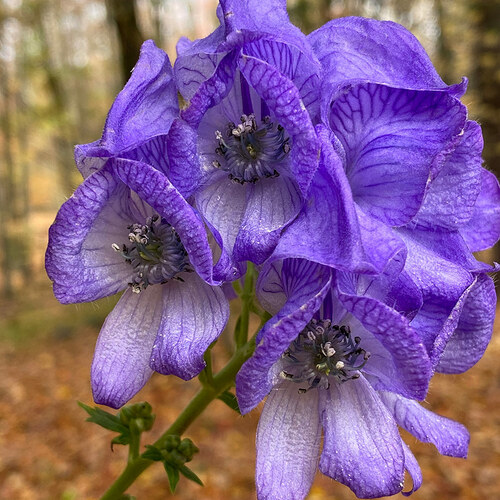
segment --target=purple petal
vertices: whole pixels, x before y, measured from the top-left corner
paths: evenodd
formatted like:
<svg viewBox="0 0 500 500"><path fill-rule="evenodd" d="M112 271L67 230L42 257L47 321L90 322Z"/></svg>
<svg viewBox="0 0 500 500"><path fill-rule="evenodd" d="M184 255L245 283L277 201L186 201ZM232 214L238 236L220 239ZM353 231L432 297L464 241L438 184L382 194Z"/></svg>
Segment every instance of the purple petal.
<svg viewBox="0 0 500 500"><path fill-rule="evenodd" d="M312 484L317 467L321 437L321 427L318 412L318 391L312 390L304 394L298 394L297 385L291 382L284 382L271 391L267 399L260 417L256 440L257 449L256 478L258 500L303 500L307 495Z"/></svg>
<svg viewBox="0 0 500 500"><path fill-rule="evenodd" d="M212 254L208 242L206 231L203 223L188 203L172 185L164 175L147 164L136 161L120 159L114 159L113 166L120 179L132 189L142 199L156 210L158 214L165 218L167 222L175 228L189 256L190 262L200 276L209 283L213 283L213 267Z"/></svg>
<svg viewBox="0 0 500 500"><path fill-rule="evenodd" d="M237 237L234 252L236 261L248 260L260 264L270 255L277 243L280 235L279 231L298 214L302 204L302 199L295 182L287 176L281 175L276 178L263 179L252 185L247 185L247 206Z"/></svg>
<svg viewBox="0 0 500 500"><path fill-rule="evenodd" d="M229 314L229 307L223 291L220 287L213 287L203 282L195 273L190 274L182 273L183 282L172 280L162 286L163 290L163 306L162 319L151 354L150 367L154 370L165 375L173 374L185 380L189 380L198 374L205 366L203 355L207 348L219 336L226 324Z"/></svg>
<svg viewBox="0 0 500 500"><path fill-rule="evenodd" d="M75 146L74 155L75 164L84 179L90 176L90 174L98 170L103 167L107 160L107 157L96 157L90 156L93 152L98 151L100 152L99 146L100 140L88 144L84 144Z"/></svg>
<svg viewBox="0 0 500 500"><path fill-rule="evenodd" d="M371 386L364 378L331 385L329 390L320 390L320 410L324 433L324 442L319 467L324 474L348 486L360 498L371 498L395 494L401 491L404 477L404 456L400 437L395 422Z"/></svg>
<svg viewBox="0 0 500 500"><path fill-rule="evenodd" d="M341 142L346 154L346 171L352 188L354 199L366 213L389 225L396 226L405 224L415 216L421 205L432 168L437 168L442 160L441 155L451 148L456 137L461 133L466 117L466 108L457 100L441 92L416 91L397 89L375 84L357 84L333 101L329 114L330 126Z"/></svg>
<svg viewBox="0 0 500 500"><path fill-rule="evenodd" d="M354 17L346 17L333 20L307 36L323 66L327 79L334 84L340 85L350 80L363 80L411 89L448 89L452 94L460 96L465 92L465 83L449 87L442 81L425 51L417 39L401 25L392 22Z"/></svg>
<svg viewBox="0 0 500 500"><path fill-rule="evenodd" d="M54 295L63 303L81 302L90 301L113 294L125 288L131 277L131 268L119 253L112 249L112 243L122 244L128 240L128 226L135 221L131 220L134 203L130 200L130 190L111 174L111 167L107 165L90 176L61 207L49 232L49 240L46 256L46 269L50 279L54 282Z"/></svg>
<svg viewBox="0 0 500 500"><path fill-rule="evenodd" d="M350 188L344 173L340 159L333 150L329 140L329 136L324 127L318 127L318 134L322 142L320 166L312 182L308 200L298 217L286 228L281 237L275 252L275 258L285 258L292 257L303 258L340 269L349 270L365 269L367 265L364 263L365 257L360 239L360 232Z"/></svg>
<svg viewBox="0 0 500 500"><path fill-rule="evenodd" d="M445 373L462 373L476 364L482 356L491 338L494 322L496 303L496 295L493 280L485 274L479 274L475 283L470 289L463 306L457 328L447 343L436 370Z"/></svg>
<svg viewBox="0 0 500 500"><path fill-rule="evenodd" d="M471 251L477 251L484 250L494 245L500 239L500 186L498 181L493 173L483 169L481 171L481 190L476 203L472 217L466 225L461 227L460 231Z"/></svg>
<svg viewBox="0 0 500 500"><path fill-rule="evenodd" d="M275 382L271 368L301 331L319 308L330 286L330 272L327 268L311 262L289 259L286 264L282 285L283 293L288 297L288 301L274 317L265 324L257 339L258 344L252 357L244 363L236 379L236 389L241 412L246 413L253 409L271 390ZM287 270L292 271L287 275ZM265 275L266 271L261 272Z"/></svg>
<svg viewBox="0 0 500 500"><path fill-rule="evenodd" d="M140 57L127 84L117 97L108 115L100 144L101 148L112 156L136 147L154 136L168 133L172 121L179 113L177 93L173 79L172 69L168 57L164 51L157 48L152 40L148 40L142 45Z"/></svg>
<svg viewBox="0 0 500 500"><path fill-rule="evenodd" d="M414 222L422 226L432 228L439 227L454 230L465 223L472 217L475 203L479 193L481 184L481 155L483 147L483 140L480 126L475 122L467 121L464 131L456 148L447 160L437 177L430 185L420 209Z"/></svg>
<svg viewBox="0 0 500 500"><path fill-rule="evenodd" d="M410 475L413 483L411 491L403 491L401 492L403 496L409 496L413 493L419 489L423 481L422 472L418 463L412 452L406 444L402 442L403 451L404 451L405 468Z"/></svg>
<svg viewBox="0 0 500 500"><path fill-rule="evenodd" d="M228 255L232 255L236 239L246 210L247 202L247 185L241 185L232 181L224 174L220 174L217 178L213 178L212 182L198 192L196 196L196 205L200 212L210 225L216 229L220 236L223 249Z"/></svg>
<svg viewBox="0 0 500 500"><path fill-rule="evenodd" d="M148 363L156 333L160 323L162 313L161 294L161 286L152 286L138 294L134 294L131 289L127 289L113 310L108 316L102 328L97 342L91 371L92 389L95 402L116 408L120 407L132 398L145 384L152 373Z"/></svg>
<svg viewBox="0 0 500 500"><path fill-rule="evenodd" d="M379 394L381 399L393 415L398 425L417 437L420 441L434 444L441 454L456 457L466 458L467 452L470 437L468 431L462 424L436 414L424 408L416 402L388 392L380 392Z"/></svg>
<svg viewBox="0 0 500 500"><path fill-rule="evenodd" d="M305 108L298 90L292 81L283 75L274 67L262 61L249 56L244 56L239 62L239 68L246 79L269 108L273 116L284 128L291 139L290 168L302 194L305 198L310 184L318 165L319 143L312 124L310 116Z"/></svg>
<svg viewBox="0 0 500 500"><path fill-rule="evenodd" d="M429 358L418 334L410 325L406 318L387 305L375 299L365 296L358 296L347 287L346 280L339 275L337 280L338 298L341 303L384 348L390 357L386 360L387 356L381 353L369 360L366 366L366 371L378 367L377 375L384 378L384 382L390 388L406 395L420 399L425 397L431 375L431 368ZM387 375L391 373L393 368L396 372L387 380ZM377 360L381 355L381 366L377 366ZM378 347L374 345L371 349L379 351Z"/></svg>

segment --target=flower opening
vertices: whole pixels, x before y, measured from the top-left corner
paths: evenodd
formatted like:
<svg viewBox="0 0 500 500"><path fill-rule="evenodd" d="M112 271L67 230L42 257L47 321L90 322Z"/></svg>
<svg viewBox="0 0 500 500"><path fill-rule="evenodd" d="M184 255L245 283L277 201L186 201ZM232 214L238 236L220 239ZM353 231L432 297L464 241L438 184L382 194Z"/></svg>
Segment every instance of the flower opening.
<svg viewBox="0 0 500 500"><path fill-rule="evenodd" d="M259 126L253 113L248 115L244 114L241 117L241 123L237 125L232 122L228 123L224 134L218 130L214 133L219 144L214 152L221 157L221 161L213 161L214 166L229 173L229 178L241 184L248 182L254 183L264 177L277 177L279 173L276 168L287 156L291 148L288 137L283 127L272 121L269 116L265 116Z"/></svg>
<svg viewBox="0 0 500 500"><path fill-rule="evenodd" d="M331 377L341 382L359 378L359 371L366 363L371 354L358 346L361 341L360 337L353 337L348 326L333 325L330 320L318 320L312 319L283 355L283 369L280 376L296 383L308 383L308 388L300 388L298 392L305 392L314 387L329 389ZM361 362L357 361L361 357Z"/></svg>
<svg viewBox="0 0 500 500"><path fill-rule="evenodd" d="M187 253L175 229L157 215L148 217L145 224L135 223L128 226L129 232L128 236L130 245L123 244L121 247L115 243L111 246L115 251L120 253L134 269L134 276L129 285L134 293L139 293L150 285L164 283L171 279L183 280L177 275L184 271L190 271Z"/></svg>

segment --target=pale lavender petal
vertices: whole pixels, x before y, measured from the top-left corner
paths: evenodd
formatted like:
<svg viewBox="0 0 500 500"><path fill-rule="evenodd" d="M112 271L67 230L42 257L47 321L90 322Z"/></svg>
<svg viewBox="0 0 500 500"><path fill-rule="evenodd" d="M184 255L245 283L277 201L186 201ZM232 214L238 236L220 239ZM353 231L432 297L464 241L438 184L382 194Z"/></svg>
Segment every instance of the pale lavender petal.
<svg viewBox="0 0 500 500"><path fill-rule="evenodd" d="M113 294L125 288L131 277L131 268L119 253L112 249L113 242L120 245L128 241L128 226L134 222L131 218L133 203L130 198L130 191L126 186L112 175L110 164L90 176L61 207L52 226L49 230L49 242L46 254L46 269L49 277L54 283L54 295L63 303L90 301Z"/></svg>
<svg viewBox="0 0 500 500"><path fill-rule="evenodd" d="M396 423L368 382L362 376L358 379L331 385L329 390L320 390L320 410L324 433L324 442L319 467L324 474L350 487L359 498L372 498L395 494L402 490L404 475L404 454Z"/></svg>
<svg viewBox="0 0 500 500"><path fill-rule="evenodd" d="M210 225L216 228L220 236L223 249L231 256L237 236L246 210L247 202L247 185L241 185L230 180L225 173L221 173L215 179L215 175L210 184L200 190L196 195L196 206L200 212Z"/></svg>
<svg viewBox="0 0 500 500"><path fill-rule="evenodd" d="M330 269L311 262L289 259L290 273L284 272L284 278L281 285L288 300L279 312L265 324L257 339L257 347L252 357L244 363L236 378L236 390L241 412L246 413L253 409L270 391L276 382L272 368L291 343L299 334L319 308L330 286Z"/></svg>
<svg viewBox="0 0 500 500"><path fill-rule="evenodd" d="M492 279L485 274L480 274L469 291L463 305L457 327L447 343L436 370L445 373L462 373L476 364L482 356L491 338L495 316L496 302L495 286Z"/></svg>
<svg viewBox="0 0 500 500"><path fill-rule="evenodd" d="M247 204L245 214L241 222L234 249L234 257L236 261L249 260L260 265L272 252L279 238L279 231L296 216L302 205L301 195L295 182L285 175L281 175L276 178L261 179L255 184L246 186ZM245 191L241 187L239 191Z"/></svg>
<svg viewBox="0 0 500 500"><path fill-rule="evenodd" d="M326 78L334 84L340 85L350 80L362 80L383 83L398 87L414 89L446 89L454 95L460 96L465 92L466 80L461 84L448 87L442 80L434 68L431 61L419 41L405 28L397 23L357 17L346 17L330 21L307 37L324 68Z"/></svg>
<svg viewBox="0 0 500 500"><path fill-rule="evenodd" d="M297 385L291 382L284 382L273 389L267 398L258 425L256 441L257 450L256 473L257 496L259 500L303 500L307 495L312 484L317 467L322 430L318 413L318 391L312 390L299 395Z"/></svg>
<svg viewBox="0 0 500 500"><path fill-rule="evenodd" d="M139 294L133 293L131 289L127 289L113 310L108 316L102 328L97 342L91 370L91 376L93 396L96 403L118 408L131 399L145 384L153 372L148 364L155 337L162 317L162 286L150 286Z"/></svg>
<svg viewBox="0 0 500 500"><path fill-rule="evenodd" d="M418 463L415 457L407 445L402 441L402 445L404 453L405 468L410 475L412 479L413 484L411 490L407 491L401 491L402 495L409 496L413 493L419 489L423 481L422 472Z"/></svg>
<svg viewBox="0 0 500 500"><path fill-rule="evenodd" d="M466 458L470 438L467 430L462 424L436 414L422 407L419 403L388 392L380 392L379 396L396 420L397 424L418 438L420 441L434 444L441 454L456 457Z"/></svg>
<svg viewBox="0 0 500 500"><path fill-rule="evenodd" d="M466 120L466 108L457 100L441 92L413 91L367 83L352 86L333 101L329 114L330 126L341 142L346 154L346 171L352 188L354 199L366 213L389 225L396 226L405 224L415 216L421 205L431 170L439 167L443 160L442 155L452 148L454 140L461 132Z"/></svg>
<svg viewBox="0 0 500 500"><path fill-rule="evenodd" d="M104 166L107 160L107 157L93 157L88 154L99 149L99 140L88 144L84 144L75 146L74 155L75 163L83 178L86 179L90 174Z"/></svg>
<svg viewBox="0 0 500 500"><path fill-rule="evenodd" d="M229 305L222 288L211 286L202 281L195 273L182 273L181 277L183 281L172 280L162 286L163 290L163 305L162 318L151 354L150 367L154 370L165 375L173 374L185 380L189 380L198 374L205 366L203 354L212 342L217 339L224 328L229 316Z"/></svg>
<svg viewBox="0 0 500 500"><path fill-rule="evenodd" d="M471 251L477 251L484 250L494 245L500 239L500 186L498 181L493 173L483 169L481 171L481 190L474 208L474 212L468 223L460 228L461 233L468 245Z"/></svg>

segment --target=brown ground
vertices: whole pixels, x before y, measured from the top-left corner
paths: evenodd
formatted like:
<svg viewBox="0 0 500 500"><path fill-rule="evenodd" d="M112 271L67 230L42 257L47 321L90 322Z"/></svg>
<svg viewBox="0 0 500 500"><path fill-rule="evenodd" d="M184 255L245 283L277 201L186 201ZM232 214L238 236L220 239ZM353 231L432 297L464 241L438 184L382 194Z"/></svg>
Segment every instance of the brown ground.
<svg viewBox="0 0 500 500"><path fill-rule="evenodd" d="M89 384L89 369L95 340L102 317L113 304L108 301L97 306L60 306L50 296L45 285L41 290L26 292L23 297L0 305L0 399L0 498L11 500L49 499L80 500L97 498L120 472L126 458L124 447L116 446L114 452L110 451L109 443L112 433L85 421L85 414L76 404L77 399L92 405ZM472 437L469 458L464 460L441 457L433 446L419 443L411 437L409 442L424 472L424 485L412 498L416 500L479 500L500 498L500 330L497 321L497 333L484 358L469 373L458 376L435 376L428 401L433 410L462 422L469 428ZM243 500L255 498L253 479L254 457L254 434L259 412L241 418L217 400L187 434L202 450L190 465L205 483L204 489L182 478L175 498L186 500L212 499ZM198 383L182 383L173 378L155 376L137 398L151 403L158 418L152 431L145 435L144 443L151 442L172 422L194 393ZM130 491L139 500L155 500L169 497L166 475L161 465L155 464L147 470ZM318 474L308 500L350 500L356 498L347 488Z"/></svg>

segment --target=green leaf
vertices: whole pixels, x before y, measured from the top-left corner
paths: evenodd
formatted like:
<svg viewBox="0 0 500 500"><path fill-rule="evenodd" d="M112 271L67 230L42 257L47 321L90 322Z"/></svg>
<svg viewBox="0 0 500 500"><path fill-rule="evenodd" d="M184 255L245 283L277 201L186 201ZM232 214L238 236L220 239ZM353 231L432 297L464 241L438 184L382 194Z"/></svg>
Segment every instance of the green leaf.
<svg viewBox="0 0 500 500"><path fill-rule="evenodd" d="M236 396L230 392L226 391L224 392L217 397L233 410L237 412L237 413L241 415L241 414Z"/></svg>
<svg viewBox="0 0 500 500"><path fill-rule="evenodd" d="M101 409L96 407L94 408L88 406L81 402L78 402L78 405L86 411L90 416L86 421L95 423L109 430L117 432L124 435L129 434L129 430L121 421L119 417L112 414Z"/></svg>
<svg viewBox="0 0 500 500"><path fill-rule="evenodd" d="M129 434L122 434L112 439L111 443L111 447L113 450L113 445L117 444L122 445L126 445L130 444L131 440L131 435Z"/></svg>
<svg viewBox="0 0 500 500"><path fill-rule="evenodd" d="M146 445L147 450L141 455L143 458L155 461L163 461L164 457L159 449L152 445Z"/></svg>
<svg viewBox="0 0 500 500"><path fill-rule="evenodd" d="M183 465L179 467L179 471L188 479L195 482L200 485L204 487L203 483L197 475L185 465Z"/></svg>
<svg viewBox="0 0 500 500"><path fill-rule="evenodd" d="M180 476L179 473L179 469L176 468L169 464L165 462L164 463L164 467L166 471L168 478L171 492L174 493Z"/></svg>

